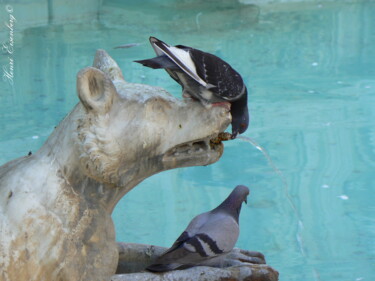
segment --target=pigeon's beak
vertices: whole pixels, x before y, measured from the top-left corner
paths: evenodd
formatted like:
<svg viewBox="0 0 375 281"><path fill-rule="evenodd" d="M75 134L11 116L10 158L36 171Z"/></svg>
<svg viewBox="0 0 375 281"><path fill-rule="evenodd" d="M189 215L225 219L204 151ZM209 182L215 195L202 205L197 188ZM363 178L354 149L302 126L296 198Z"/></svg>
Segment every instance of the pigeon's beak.
<svg viewBox="0 0 375 281"><path fill-rule="evenodd" d="M247 203L247 196L244 201L245 203L246 205Z"/></svg>

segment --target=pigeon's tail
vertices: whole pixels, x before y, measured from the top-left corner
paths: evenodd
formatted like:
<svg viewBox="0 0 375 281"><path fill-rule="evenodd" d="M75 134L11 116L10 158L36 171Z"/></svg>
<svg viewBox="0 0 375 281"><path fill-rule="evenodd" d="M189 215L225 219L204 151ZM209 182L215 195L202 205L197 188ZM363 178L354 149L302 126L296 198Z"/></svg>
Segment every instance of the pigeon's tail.
<svg viewBox="0 0 375 281"><path fill-rule="evenodd" d="M148 271L155 272L165 272L177 269L180 269L187 268L187 267L177 263L173 263L169 264L153 264L149 266L146 268Z"/></svg>
<svg viewBox="0 0 375 281"><path fill-rule="evenodd" d="M146 268L148 271L155 272L164 272L169 271L175 269L169 264L153 264L151 265Z"/></svg>
<svg viewBox="0 0 375 281"><path fill-rule="evenodd" d="M174 70L178 70L179 68L174 62L167 57L168 56L162 55L164 56L160 56L150 59L133 61L141 64L144 66L149 67L155 69L159 69L161 68Z"/></svg>

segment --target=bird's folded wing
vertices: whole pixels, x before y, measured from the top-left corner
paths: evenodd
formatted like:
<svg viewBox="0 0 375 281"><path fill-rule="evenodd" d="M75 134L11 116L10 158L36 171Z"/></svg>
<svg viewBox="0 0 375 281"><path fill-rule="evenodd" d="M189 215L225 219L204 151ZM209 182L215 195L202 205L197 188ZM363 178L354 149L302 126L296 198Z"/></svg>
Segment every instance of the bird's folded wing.
<svg viewBox="0 0 375 281"><path fill-rule="evenodd" d="M200 240L202 241L206 252L213 256L218 255L222 253L226 253L232 250L236 243L239 235L239 225L233 217L228 214L213 214L212 216L202 228L200 229L201 235L197 235Z"/></svg>
<svg viewBox="0 0 375 281"><path fill-rule="evenodd" d="M192 60L190 56L190 50L181 49L177 47L170 46L163 42L151 36L150 41L155 51L159 56L164 54L170 58L173 62L179 66L181 70L192 78L200 84L206 88L208 83L207 83L197 74L196 67Z"/></svg>
<svg viewBox="0 0 375 281"><path fill-rule="evenodd" d="M241 76L227 63L218 57L214 55L200 51L201 50L192 49L190 52L190 56L196 67L197 75L201 77L208 84L213 86L211 88L215 87L215 92L221 98L230 101L236 100L240 98L245 92L245 86Z"/></svg>

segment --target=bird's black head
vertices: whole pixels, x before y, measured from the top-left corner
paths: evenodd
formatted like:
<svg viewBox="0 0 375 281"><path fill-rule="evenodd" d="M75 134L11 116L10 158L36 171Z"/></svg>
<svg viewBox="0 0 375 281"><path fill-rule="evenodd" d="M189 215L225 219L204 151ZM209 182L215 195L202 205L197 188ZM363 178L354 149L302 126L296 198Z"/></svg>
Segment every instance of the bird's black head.
<svg viewBox="0 0 375 281"><path fill-rule="evenodd" d="M239 99L231 103L232 127L232 139L236 138L238 134L240 134L244 133L247 129L249 124L249 115L247 103L247 89L245 89L245 92L243 96Z"/></svg>

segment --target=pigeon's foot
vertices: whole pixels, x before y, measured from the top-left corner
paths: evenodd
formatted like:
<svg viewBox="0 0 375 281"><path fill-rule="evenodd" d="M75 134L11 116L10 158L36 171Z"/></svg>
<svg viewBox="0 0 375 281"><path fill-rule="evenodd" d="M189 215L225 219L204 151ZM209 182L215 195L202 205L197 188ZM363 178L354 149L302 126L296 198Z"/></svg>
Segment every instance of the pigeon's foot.
<svg viewBox="0 0 375 281"><path fill-rule="evenodd" d="M187 100L191 100L199 102L207 109L209 109L213 107L223 107L228 111L230 111L231 107L231 103L226 101L218 102L211 102L208 100L203 99L199 99L196 97L190 94L186 91L183 91L183 95L182 93L183 98Z"/></svg>
<svg viewBox="0 0 375 281"><path fill-rule="evenodd" d="M227 102L211 102L207 100L200 100L201 104L207 109L209 109L215 107L221 107L225 108L229 113L231 109L231 103Z"/></svg>
<svg viewBox="0 0 375 281"><path fill-rule="evenodd" d="M199 100L191 95L186 91L183 91L182 95L184 99L190 99L194 100L199 101Z"/></svg>
<svg viewBox="0 0 375 281"><path fill-rule="evenodd" d="M231 108L231 104L228 102L215 102L217 103L212 103L212 106L215 107L219 106L224 107L229 111Z"/></svg>

